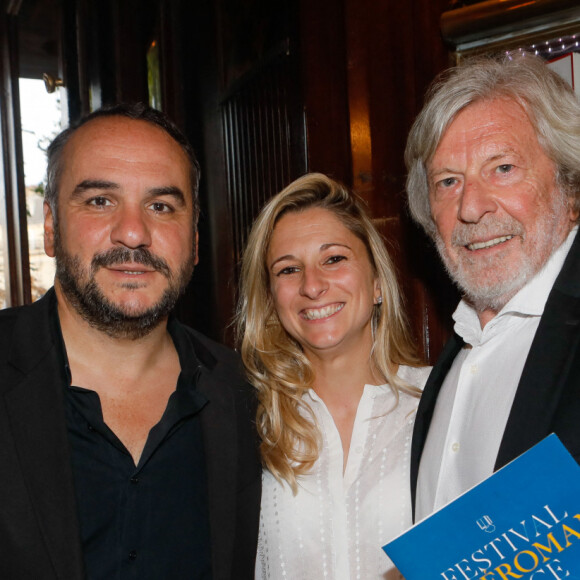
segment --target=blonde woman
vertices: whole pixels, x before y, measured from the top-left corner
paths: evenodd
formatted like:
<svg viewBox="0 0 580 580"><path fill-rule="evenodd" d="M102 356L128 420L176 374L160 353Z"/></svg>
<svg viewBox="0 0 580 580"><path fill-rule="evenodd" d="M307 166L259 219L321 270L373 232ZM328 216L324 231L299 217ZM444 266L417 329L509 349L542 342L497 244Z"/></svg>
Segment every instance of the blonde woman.
<svg viewBox="0 0 580 580"><path fill-rule="evenodd" d="M259 399L257 419L264 468L262 509L256 575L258 579L316 580L389 579L401 578L380 547L412 524L409 485L409 454L414 412L429 369L419 366L406 326L393 266L383 243L360 201L343 186L320 174L308 174L292 183L266 205L253 226L243 260L238 325L242 357Z"/></svg>

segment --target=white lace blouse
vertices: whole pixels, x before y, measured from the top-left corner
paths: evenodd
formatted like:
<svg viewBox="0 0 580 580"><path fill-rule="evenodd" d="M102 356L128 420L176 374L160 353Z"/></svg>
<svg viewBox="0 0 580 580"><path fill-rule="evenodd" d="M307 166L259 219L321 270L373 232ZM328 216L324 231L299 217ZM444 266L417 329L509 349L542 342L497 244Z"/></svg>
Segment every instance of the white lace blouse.
<svg viewBox="0 0 580 580"><path fill-rule="evenodd" d="M412 430L418 398L400 392L399 404L394 408L396 398L388 386L366 385L357 410L346 468L343 475L343 453L339 433L323 401L311 390L306 396L322 431L323 443L319 459L310 473L300 478L298 494L294 496L288 485L281 486L268 471L264 471L256 576L257 580L393 580L402 578L380 547L412 525L409 473ZM408 383L422 388L427 378L430 368L399 367L399 376Z"/></svg>

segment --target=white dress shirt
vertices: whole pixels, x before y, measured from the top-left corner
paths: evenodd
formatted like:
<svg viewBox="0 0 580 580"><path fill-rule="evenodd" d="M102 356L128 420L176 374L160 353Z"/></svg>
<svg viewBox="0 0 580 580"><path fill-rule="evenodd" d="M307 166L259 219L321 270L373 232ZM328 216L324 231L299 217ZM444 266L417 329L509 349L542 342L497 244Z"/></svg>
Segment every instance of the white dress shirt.
<svg viewBox="0 0 580 580"><path fill-rule="evenodd" d="M312 409L322 433L322 449L312 472L299 478L299 490L295 497L288 485L280 485L268 471L264 471L256 576L260 580L393 580L402 578L380 547L412 525L409 480L411 435L418 398L401 392L397 407L395 395L388 386L365 385L356 415L346 467L343 475L343 453L340 435L324 402L311 390L304 396ZM431 368L400 367L398 375L409 384L422 388Z"/></svg>
<svg viewBox="0 0 580 580"><path fill-rule="evenodd" d="M483 329L473 308L462 300L454 314L456 332L466 343L454 361L439 394L420 463L417 493L416 522L442 507L492 474L503 435L520 378L549 294L562 266L578 229L574 228L562 245L555 251L543 267L505 306Z"/></svg>

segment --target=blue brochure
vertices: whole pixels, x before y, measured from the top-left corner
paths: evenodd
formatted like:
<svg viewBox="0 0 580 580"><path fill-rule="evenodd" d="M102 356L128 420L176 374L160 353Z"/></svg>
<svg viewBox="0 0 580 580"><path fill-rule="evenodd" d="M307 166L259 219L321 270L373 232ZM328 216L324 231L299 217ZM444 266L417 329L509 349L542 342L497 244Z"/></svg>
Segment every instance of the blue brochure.
<svg viewBox="0 0 580 580"><path fill-rule="evenodd" d="M552 434L483 482L389 543L383 548L407 580L580 580L580 467L556 436Z"/></svg>

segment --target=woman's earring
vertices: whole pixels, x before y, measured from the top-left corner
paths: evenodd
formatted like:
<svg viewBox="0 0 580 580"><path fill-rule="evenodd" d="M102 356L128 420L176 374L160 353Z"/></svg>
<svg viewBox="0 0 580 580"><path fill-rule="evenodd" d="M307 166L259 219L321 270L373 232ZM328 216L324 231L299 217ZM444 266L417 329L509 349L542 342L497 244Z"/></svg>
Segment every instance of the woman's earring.
<svg viewBox="0 0 580 580"><path fill-rule="evenodd" d="M382 295L379 295L377 299L376 305L381 305L383 301Z"/></svg>

